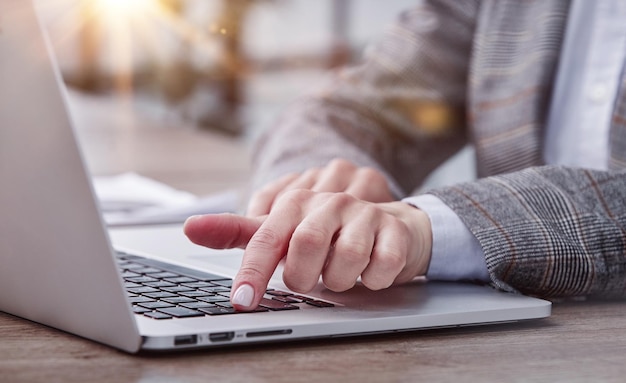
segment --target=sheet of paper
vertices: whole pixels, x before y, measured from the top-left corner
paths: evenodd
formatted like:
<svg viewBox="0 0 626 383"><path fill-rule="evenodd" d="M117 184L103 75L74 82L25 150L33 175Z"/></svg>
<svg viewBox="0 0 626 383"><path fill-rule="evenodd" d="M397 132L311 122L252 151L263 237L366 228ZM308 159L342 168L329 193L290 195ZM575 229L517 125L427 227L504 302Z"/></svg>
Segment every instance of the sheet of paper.
<svg viewBox="0 0 626 383"><path fill-rule="evenodd" d="M125 173L114 176L104 176L94 177L93 182L95 191L98 198L105 221L110 226L140 225L184 222L187 217L197 214L232 212L237 212L240 195L237 190L228 190L205 196L199 197L187 192L178 190L167 185L135 173Z"/></svg>

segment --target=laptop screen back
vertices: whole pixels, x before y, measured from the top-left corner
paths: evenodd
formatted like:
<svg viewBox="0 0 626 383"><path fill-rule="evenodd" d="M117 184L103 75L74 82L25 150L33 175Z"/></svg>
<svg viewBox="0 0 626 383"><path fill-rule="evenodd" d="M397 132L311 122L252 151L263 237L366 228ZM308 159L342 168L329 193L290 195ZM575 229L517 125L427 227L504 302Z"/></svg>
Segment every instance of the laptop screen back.
<svg viewBox="0 0 626 383"><path fill-rule="evenodd" d="M72 129L63 94L63 87L31 2L20 0L3 0L0 4L0 135L0 209L0 310L23 317L127 350L139 348L139 336L121 285L109 244Z"/></svg>

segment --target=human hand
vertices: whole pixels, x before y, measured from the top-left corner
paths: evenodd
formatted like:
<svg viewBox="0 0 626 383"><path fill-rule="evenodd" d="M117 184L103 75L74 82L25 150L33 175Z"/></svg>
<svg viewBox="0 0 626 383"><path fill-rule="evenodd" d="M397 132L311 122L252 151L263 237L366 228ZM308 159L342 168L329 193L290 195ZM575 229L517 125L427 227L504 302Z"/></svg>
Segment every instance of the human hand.
<svg viewBox="0 0 626 383"><path fill-rule="evenodd" d="M359 167L344 159L334 159L324 167L311 169L301 173L290 174L282 177L277 180L266 185L251 196L247 212L248 217L262 216L269 213L276 200L287 191L298 189L306 189L319 192L344 192L362 200L372 202L392 202L393 198L386 179L384 175L375 169L367 167Z"/></svg>
<svg viewBox="0 0 626 383"><path fill-rule="evenodd" d="M335 291L344 291L354 286L360 276L363 285L373 290L383 289L394 283L406 282L427 272L432 245L430 221L424 212L402 202L373 203L360 200L346 193L319 193L300 189L287 192L276 201L269 216L252 218L228 214L198 216L188 219L185 225L185 234L195 243L213 248L225 248L240 247L245 249L242 265L234 280L231 301L238 310L252 310L258 305L279 262L284 259L283 280L287 287L295 292L306 293L313 289L321 278L328 289Z"/></svg>

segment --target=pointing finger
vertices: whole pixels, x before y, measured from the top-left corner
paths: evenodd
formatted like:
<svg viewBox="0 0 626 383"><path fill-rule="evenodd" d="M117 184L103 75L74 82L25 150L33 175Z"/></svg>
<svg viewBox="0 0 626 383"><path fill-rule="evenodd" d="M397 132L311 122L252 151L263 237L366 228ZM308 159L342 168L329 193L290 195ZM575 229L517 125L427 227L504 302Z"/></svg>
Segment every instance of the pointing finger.
<svg viewBox="0 0 626 383"><path fill-rule="evenodd" d="M263 221L264 217L258 218L249 218L228 213L226 214L214 214L193 216L188 218L184 225L184 233L191 241L199 245L217 249L238 248L245 248L251 238Z"/></svg>
<svg viewBox="0 0 626 383"><path fill-rule="evenodd" d="M274 207L263 223L250 239L243 258L241 267L234 280L231 298L231 302L236 309L243 310L252 310L258 305L279 262L286 254L292 234L302 219L303 205L312 192L301 189L289 192L279 199Z"/></svg>

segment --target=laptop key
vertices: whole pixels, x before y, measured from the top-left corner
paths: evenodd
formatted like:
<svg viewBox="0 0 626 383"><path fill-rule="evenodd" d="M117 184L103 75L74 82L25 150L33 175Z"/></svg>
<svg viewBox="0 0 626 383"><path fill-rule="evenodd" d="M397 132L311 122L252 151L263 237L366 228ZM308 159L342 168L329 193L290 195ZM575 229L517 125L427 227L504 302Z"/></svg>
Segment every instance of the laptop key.
<svg viewBox="0 0 626 383"><path fill-rule="evenodd" d="M162 269L173 272L200 280L204 281L219 280L225 279L225 277L210 273L181 266L171 264L153 259L144 258L138 256L128 255L123 257L130 260L134 262L143 264L144 265Z"/></svg>
<svg viewBox="0 0 626 383"><path fill-rule="evenodd" d="M178 286L166 287L161 287L160 289L164 291L175 293L177 293L185 291L191 291L194 289L184 286L176 285Z"/></svg>
<svg viewBox="0 0 626 383"><path fill-rule="evenodd" d="M230 292L230 288L222 286L213 286L209 287L202 287L198 289L200 290L211 293L228 292Z"/></svg>
<svg viewBox="0 0 626 383"><path fill-rule="evenodd" d="M142 268L136 269L131 270L136 273L146 274L150 274L159 273L163 272L163 270L151 267L146 267Z"/></svg>
<svg viewBox="0 0 626 383"><path fill-rule="evenodd" d="M142 276L138 277L135 277L125 278L126 281L137 283L141 283L154 282L158 281L158 279L146 276Z"/></svg>
<svg viewBox="0 0 626 383"><path fill-rule="evenodd" d="M129 271L125 271L121 274L122 278L128 278L139 277L142 275L137 273Z"/></svg>
<svg viewBox="0 0 626 383"><path fill-rule="evenodd" d="M182 285L188 287L196 289L197 288L211 287L215 286L211 283L203 281L199 281L199 282L186 283L182 283Z"/></svg>
<svg viewBox="0 0 626 383"><path fill-rule="evenodd" d="M141 296L136 296L138 297L130 297L128 300L129 302L133 304L137 303L150 302L154 302L155 300L150 298Z"/></svg>
<svg viewBox="0 0 626 383"><path fill-rule="evenodd" d="M159 292L148 293L144 293L143 295L148 297L158 299L165 298L169 298L176 297L176 295L168 292L163 291L159 291Z"/></svg>
<svg viewBox="0 0 626 383"><path fill-rule="evenodd" d="M144 283L145 286L154 287L154 288L171 287L178 286L175 284L170 282L162 281L158 281L156 282L150 282Z"/></svg>
<svg viewBox="0 0 626 383"><path fill-rule="evenodd" d="M170 272L163 272L159 273L155 273L149 275L152 277L157 278L170 278L181 277L179 276L181 275Z"/></svg>
<svg viewBox="0 0 626 383"><path fill-rule="evenodd" d="M137 303L150 302L154 302L155 300L151 298L139 296L138 297L134 297L128 298L128 301L131 303Z"/></svg>
<svg viewBox="0 0 626 383"><path fill-rule="evenodd" d="M211 282L214 283L214 284L226 287L232 287L233 281L232 279L223 279L221 280L215 280Z"/></svg>
<svg viewBox="0 0 626 383"><path fill-rule="evenodd" d="M138 294L147 293L157 292L159 291L158 289L146 286L142 286L144 287L128 288L127 289L126 288L127 292Z"/></svg>
<svg viewBox="0 0 626 383"><path fill-rule="evenodd" d="M120 266L125 270L132 270L145 268L145 266L139 264L127 262L126 264L121 264Z"/></svg>
<svg viewBox="0 0 626 383"><path fill-rule="evenodd" d="M133 312L137 314L141 314L146 313L152 311L152 310L138 306L133 306Z"/></svg>
<svg viewBox="0 0 626 383"><path fill-rule="evenodd" d="M155 319L170 319L174 318L170 315L156 311L153 311L145 313L142 315Z"/></svg>
<svg viewBox="0 0 626 383"><path fill-rule="evenodd" d="M268 290L267 289L266 294L274 296L290 296L295 295L291 293L278 290Z"/></svg>
<svg viewBox="0 0 626 383"><path fill-rule="evenodd" d="M199 291L193 290L195 291L183 291L178 294L187 297L191 297L195 298L198 297L202 297L210 295L210 293Z"/></svg>
<svg viewBox="0 0 626 383"><path fill-rule="evenodd" d="M156 301L152 302L143 302L136 304L140 306L151 309L157 309L174 307L175 305L166 302L160 301Z"/></svg>
<svg viewBox="0 0 626 383"><path fill-rule="evenodd" d="M292 298L301 300L303 302L314 300L316 300L312 298L299 295L293 295Z"/></svg>
<svg viewBox="0 0 626 383"><path fill-rule="evenodd" d="M163 298L162 300L169 303L175 304L179 304L192 302L196 302L194 299L186 297L176 296L175 297L167 298Z"/></svg>
<svg viewBox="0 0 626 383"><path fill-rule="evenodd" d="M263 298L260 303L259 306L266 308L273 311L277 311L290 310L299 309L299 307L291 304L265 298Z"/></svg>
<svg viewBox="0 0 626 383"><path fill-rule="evenodd" d="M166 281L174 283L180 283L193 282L197 282L197 280L189 277L183 276L180 277L166 278L163 279Z"/></svg>
<svg viewBox="0 0 626 383"><path fill-rule="evenodd" d="M224 302L228 302L229 298L221 296L214 295L212 296L204 296L196 297L196 299L204 302L211 303Z"/></svg>
<svg viewBox="0 0 626 383"><path fill-rule="evenodd" d="M201 312L183 307L176 306L178 307L159 308L158 311L176 317L180 318L187 317L192 317L203 316L205 315Z"/></svg>
<svg viewBox="0 0 626 383"><path fill-rule="evenodd" d="M274 296L273 295L272 300L274 300L285 303L301 303L304 301L297 299L293 298L289 296Z"/></svg>
<svg viewBox="0 0 626 383"><path fill-rule="evenodd" d="M335 305L331 303L317 300L306 300L305 303L313 306L322 308L329 307L334 307Z"/></svg>
<svg viewBox="0 0 626 383"><path fill-rule="evenodd" d="M217 305L210 303L206 302L192 301L194 302L182 303L181 302L180 306L191 309L207 308L218 307Z"/></svg>
<svg viewBox="0 0 626 383"><path fill-rule="evenodd" d="M223 315L239 313L233 308L217 307L213 308L199 308L198 310L204 313L211 315Z"/></svg>

